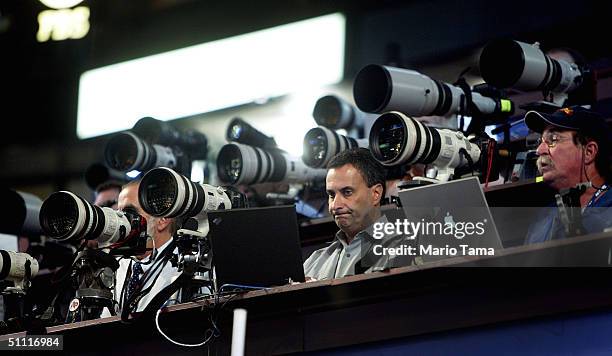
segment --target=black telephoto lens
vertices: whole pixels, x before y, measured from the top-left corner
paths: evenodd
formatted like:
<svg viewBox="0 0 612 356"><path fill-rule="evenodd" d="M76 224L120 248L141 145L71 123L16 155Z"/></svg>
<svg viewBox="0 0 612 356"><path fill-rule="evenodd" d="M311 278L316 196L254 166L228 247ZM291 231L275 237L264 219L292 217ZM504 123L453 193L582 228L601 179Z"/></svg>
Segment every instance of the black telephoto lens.
<svg viewBox="0 0 612 356"><path fill-rule="evenodd" d="M156 144L166 146L179 146L190 155L191 159L197 160L206 158L207 154L207 138L203 133L193 130L179 130L170 124L166 122L155 119L151 117L144 117L137 122L132 129L133 132L146 141L152 144Z"/></svg>
<svg viewBox="0 0 612 356"><path fill-rule="evenodd" d="M273 138L268 136L256 129L245 121L240 118L236 117L230 123L226 132L226 138L228 141L241 143L262 148L274 148L278 146Z"/></svg>

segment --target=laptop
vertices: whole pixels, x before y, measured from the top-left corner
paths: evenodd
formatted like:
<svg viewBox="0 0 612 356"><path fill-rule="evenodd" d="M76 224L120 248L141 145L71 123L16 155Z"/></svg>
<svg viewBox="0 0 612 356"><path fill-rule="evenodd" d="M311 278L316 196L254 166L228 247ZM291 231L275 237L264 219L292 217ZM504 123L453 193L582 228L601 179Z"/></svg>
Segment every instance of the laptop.
<svg viewBox="0 0 612 356"><path fill-rule="evenodd" d="M476 255L481 256L485 253L502 248L501 240L492 215L477 177L470 177L443 183L438 183L400 191L399 196L407 221L411 222L420 223L418 237L420 251L426 253L421 255L424 261L438 260L442 258ZM454 248L457 254L452 254Z"/></svg>
<svg viewBox="0 0 612 356"><path fill-rule="evenodd" d="M212 263L215 268L216 284L218 288L226 284L236 284L257 287L267 287L285 285L291 281L298 282L305 282L296 211L294 205L282 206L208 211L209 230L213 258Z"/></svg>

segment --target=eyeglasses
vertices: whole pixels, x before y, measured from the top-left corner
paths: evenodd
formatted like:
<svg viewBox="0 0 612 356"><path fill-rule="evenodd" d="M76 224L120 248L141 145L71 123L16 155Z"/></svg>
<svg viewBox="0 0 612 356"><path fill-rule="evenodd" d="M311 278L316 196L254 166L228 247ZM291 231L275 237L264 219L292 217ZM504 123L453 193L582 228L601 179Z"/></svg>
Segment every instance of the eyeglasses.
<svg viewBox="0 0 612 356"><path fill-rule="evenodd" d="M560 136L559 134L553 133L549 133L541 136L538 140L538 145L542 143L545 143L549 148L553 148L555 147L557 143L569 140L570 138L571 137Z"/></svg>

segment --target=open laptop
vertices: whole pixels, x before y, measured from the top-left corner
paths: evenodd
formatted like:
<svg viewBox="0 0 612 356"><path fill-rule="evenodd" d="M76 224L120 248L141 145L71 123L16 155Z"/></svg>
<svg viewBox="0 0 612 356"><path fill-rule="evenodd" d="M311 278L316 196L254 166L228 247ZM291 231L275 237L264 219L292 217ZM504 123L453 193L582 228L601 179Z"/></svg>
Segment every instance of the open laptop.
<svg viewBox="0 0 612 356"><path fill-rule="evenodd" d="M210 230L209 234L211 241L216 278L216 284L218 288L226 284L236 284L260 287L266 287L284 285L290 281L301 282L305 281L295 206L294 205L255 208L211 211L207 213L208 217Z"/></svg>
<svg viewBox="0 0 612 356"><path fill-rule="evenodd" d="M422 256L424 261L450 257L446 252L453 248L457 249L458 256L471 255L462 251L479 252L468 248L484 248L501 249L502 245L496 226L477 177L471 177L447 182L427 185L398 192L407 221L419 222L427 228L418 233L419 244L426 248L430 245L435 248L425 251L441 251L441 255L427 253ZM440 231L439 226L447 230ZM467 244L467 248L461 248Z"/></svg>

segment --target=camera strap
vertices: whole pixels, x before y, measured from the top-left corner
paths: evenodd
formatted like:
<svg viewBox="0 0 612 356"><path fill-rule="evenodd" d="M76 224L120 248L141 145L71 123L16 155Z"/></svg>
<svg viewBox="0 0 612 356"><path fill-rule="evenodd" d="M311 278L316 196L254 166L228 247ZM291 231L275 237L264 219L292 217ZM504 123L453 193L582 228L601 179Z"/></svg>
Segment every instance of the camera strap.
<svg viewBox="0 0 612 356"><path fill-rule="evenodd" d="M126 321L130 312L138 310L137 309L138 304L143 297L148 294L155 284L158 278L161 274L165 265L169 262L174 250L176 243L171 241L161 254L159 254L153 262L153 266L141 277L140 287L142 288L153 278L152 282L148 286L147 288L135 291L134 295L128 296L125 295L126 283L130 279L130 275L126 273L126 278L124 282L120 298L122 304L121 307L121 312L122 320Z"/></svg>
<svg viewBox="0 0 612 356"><path fill-rule="evenodd" d="M186 286L191 282L192 278L190 274L183 272L169 285L157 293L147 305L143 311L142 316L152 315L165 303L169 300L171 296L181 289L182 287Z"/></svg>
<svg viewBox="0 0 612 356"><path fill-rule="evenodd" d="M463 131L464 123L464 116L470 116L472 119L468 127L464 132L467 134L472 133L478 133L484 131L481 120L482 114L478 107L473 103L472 89L463 76L462 76L453 84L458 87L463 91L465 100L461 100L458 114L461 118L460 126Z"/></svg>

